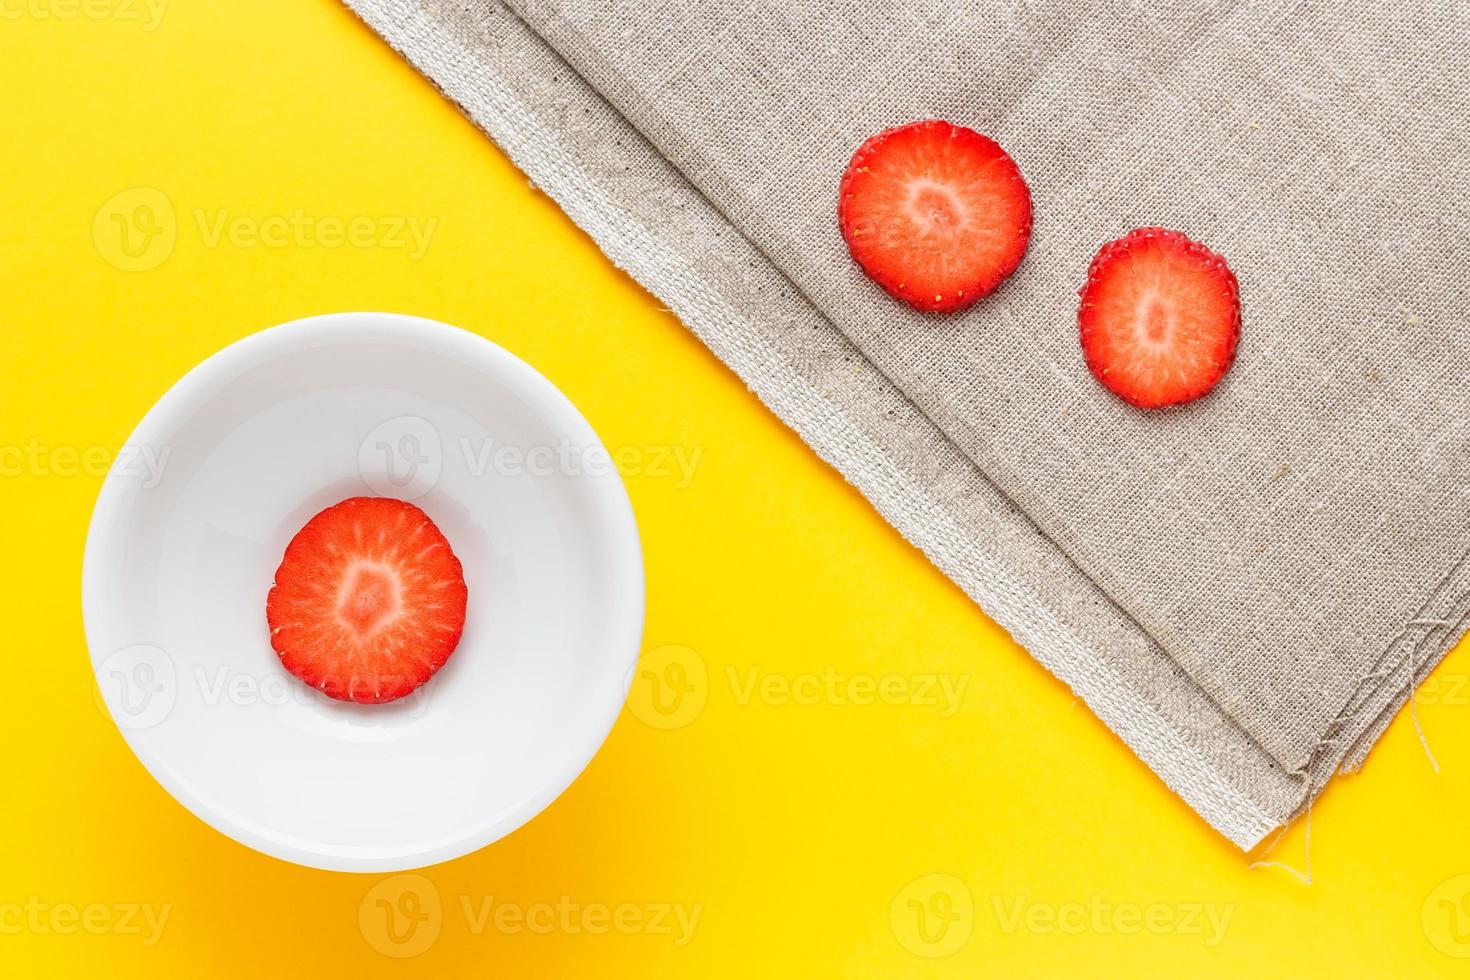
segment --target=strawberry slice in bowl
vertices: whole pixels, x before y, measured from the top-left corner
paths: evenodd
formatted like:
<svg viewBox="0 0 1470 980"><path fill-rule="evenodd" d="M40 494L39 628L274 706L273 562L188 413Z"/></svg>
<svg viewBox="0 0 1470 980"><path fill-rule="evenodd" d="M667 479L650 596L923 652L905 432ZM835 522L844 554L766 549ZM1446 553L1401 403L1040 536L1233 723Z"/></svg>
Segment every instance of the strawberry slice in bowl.
<svg viewBox="0 0 1470 980"><path fill-rule="evenodd" d="M443 534L423 510L408 502L391 498L352 497L320 512L304 526L287 547L266 602L272 645L288 672L331 698L362 703L384 703L406 696L432 677L454 652L463 631L468 596L462 566Z"/></svg>

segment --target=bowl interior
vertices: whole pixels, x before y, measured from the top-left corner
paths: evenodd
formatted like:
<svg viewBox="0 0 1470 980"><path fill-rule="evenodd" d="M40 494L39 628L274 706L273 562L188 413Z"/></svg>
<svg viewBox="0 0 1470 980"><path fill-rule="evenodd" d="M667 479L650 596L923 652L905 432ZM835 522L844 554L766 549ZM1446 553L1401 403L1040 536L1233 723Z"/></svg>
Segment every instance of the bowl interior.
<svg viewBox="0 0 1470 980"><path fill-rule="evenodd" d="M385 870L422 865L472 850L520 825L564 789L597 750L623 702L641 631L643 573L625 490L590 427L550 383L511 355L470 334L426 321L380 315L342 315L278 327L228 348L191 373L148 414L105 483L89 538L83 589L88 636L102 697L141 760L176 797L219 829L268 853L307 864L353 870ZM463 564L470 602L462 642L443 669L414 695L385 706L330 701L283 671L271 647L263 609L286 542L319 510L354 494L410 498L437 522Z"/></svg>

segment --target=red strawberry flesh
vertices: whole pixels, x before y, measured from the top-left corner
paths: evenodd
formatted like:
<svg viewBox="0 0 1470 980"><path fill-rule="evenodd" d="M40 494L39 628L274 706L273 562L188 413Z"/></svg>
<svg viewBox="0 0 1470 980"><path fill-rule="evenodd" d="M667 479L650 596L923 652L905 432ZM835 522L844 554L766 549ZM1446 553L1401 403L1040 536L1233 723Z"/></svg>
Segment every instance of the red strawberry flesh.
<svg viewBox="0 0 1470 980"><path fill-rule="evenodd" d="M1029 190L1015 162L993 139L943 120L925 120L890 129L871 137L856 151L840 183L838 212L839 226L853 258L865 273L893 296L921 310L947 313L965 308L991 292L1018 267L1028 245L1033 220Z"/></svg>
<svg viewBox="0 0 1470 980"><path fill-rule="evenodd" d="M429 679L448 659L461 639L468 597L460 562L433 521L415 505L391 498L352 497L314 516L289 543L266 602L272 645L287 671L334 699L366 703L382 703L406 696Z"/></svg>
<svg viewBox="0 0 1470 980"><path fill-rule="evenodd" d="M1239 284L1222 257L1179 232L1149 226L1103 246L1091 263L1079 310L1080 339L1088 367L1095 377L1118 397L1140 408L1156 408L1194 401L1211 391L1233 363L1240 332Z"/></svg>

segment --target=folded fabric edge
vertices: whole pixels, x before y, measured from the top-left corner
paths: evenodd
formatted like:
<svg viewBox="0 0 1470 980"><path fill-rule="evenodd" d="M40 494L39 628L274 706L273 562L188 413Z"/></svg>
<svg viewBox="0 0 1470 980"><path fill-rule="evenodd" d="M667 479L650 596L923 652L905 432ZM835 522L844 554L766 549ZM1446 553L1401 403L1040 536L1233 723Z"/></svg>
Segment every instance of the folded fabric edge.
<svg viewBox="0 0 1470 980"><path fill-rule="evenodd" d="M775 355L755 345L732 343L731 334L742 330L742 314L700 283L678 254L600 195L597 181L580 172L573 158L477 57L413 0L347 0L347 5L455 103L622 268L665 301L683 322L822 458L844 475L906 539L913 543L1055 676L1068 685L1162 780L1223 835L1243 849L1252 848L1305 802L1306 787L1287 810L1251 798L1197 750L1033 593L970 541L950 517L912 484L890 459L828 400Z"/></svg>

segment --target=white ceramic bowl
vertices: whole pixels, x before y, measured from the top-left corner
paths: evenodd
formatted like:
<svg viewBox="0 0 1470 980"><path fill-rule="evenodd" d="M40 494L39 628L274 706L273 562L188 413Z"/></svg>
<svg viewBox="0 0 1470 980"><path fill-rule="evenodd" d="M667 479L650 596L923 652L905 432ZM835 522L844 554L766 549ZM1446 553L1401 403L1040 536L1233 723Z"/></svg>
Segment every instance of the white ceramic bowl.
<svg viewBox="0 0 1470 980"><path fill-rule="evenodd" d="M82 593L87 642L105 705L141 762L176 799L218 830L267 854L309 866L353 872L401 870L448 860L493 842L540 812L576 778L604 741L625 699L641 639L644 587L639 537L624 486L589 424L550 382L518 358L478 336L430 320L363 312L317 317L266 330L222 350L185 375L147 414L112 467L95 507L84 557ZM317 511L354 494L410 498L436 521L463 563L470 600L463 639L443 670L411 696L385 706L330 701L283 671L270 645L264 610L267 593L287 542Z"/></svg>

